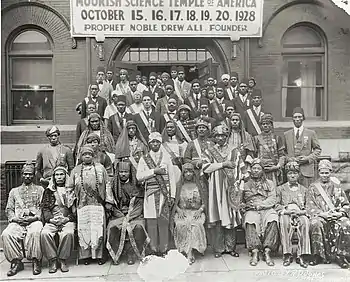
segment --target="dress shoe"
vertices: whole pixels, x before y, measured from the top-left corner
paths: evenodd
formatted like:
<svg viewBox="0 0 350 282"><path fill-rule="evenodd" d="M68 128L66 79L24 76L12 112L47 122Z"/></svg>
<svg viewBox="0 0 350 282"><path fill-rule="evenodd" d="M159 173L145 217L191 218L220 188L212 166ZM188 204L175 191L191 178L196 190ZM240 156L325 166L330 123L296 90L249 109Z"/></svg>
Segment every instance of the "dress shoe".
<svg viewBox="0 0 350 282"><path fill-rule="evenodd" d="M34 258L32 263L33 269L33 275L39 275L41 272L41 261L35 258Z"/></svg>
<svg viewBox="0 0 350 282"><path fill-rule="evenodd" d="M252 254L252 256L250 260L250 265L252 266L256 266L258 264L259 258L259 252L257 251L253 251Z"/></svg>
<svg viewBox="0 0 350 282"><path fill-rule="evenodd" d="M341 256L337 255L335 259L336 263L342 268L345 269L349 268L349 264L344 256Z"/></svg>
<svg viewBox="0 0 350 282"><path fill-rule="evenodd" d="M292 255L290 254L285 254L283 260L283 266L289 266L293 260Z"/></svg>
<svg viewBox="0 0 350 282"><path fill-rule="evenodd" d="M66 260L61 259L60 262L60 268L62 272L68 272L69 270L68 266L66 262Z"/></svg>
<svg viewBox="0 0 350 282"><path fill-rule="evenodd" d="M308 267L308 264L306 260L303 256L302 254L296 261L301 267L306 268Z"/></svg>
<svg viewBox="0 0 350 282"><path fill-rule="evenodd" d="M49 273L56 273L57 271L57 260L55 259L51 259L49 262Z"/></svg>
<svg viewBox="0 0 350 282"><path fill-rule="evenodd" d="M97 262L98 260L98 265L102 265L106 263L106 260L102 258L103 259L98 259Z"/></svg>
<svg viewBox="0 0 350 282"><path fill-rule="evenodd" d="M219 258L223 255L220 253L215 253L214 256L215 258Z"/></svg>
<svg viewBox="0 0 350 282"><path fill-rule="evenodd" d="M24 263L19 260L15 260L11 263L11 267L10 269L7 273L7 276L13 276L15 275L20 271L24 269Z"/></svg>
<svg viewBox="0 0 350 282"><path fill-rule="evenodd" d="M269 266L273 266L275 265L273 260L272 259L270 255L270 251L271 252L269 248L266 248L264 251L264 259L267 265Z"/></svg>
<svg viewBox="0 0 350 282"><path fill-rule="evenodd" d="M88 258L84 259L83 260L82 258L81 263L85 265L89 265L90 263L90 259Z"/></svg>
<svg viewBox="0 0 350 282"><path fill-rule="evenodd" d="M231 251L229 254L233 257L239 257L239 253L238 253L235 251Z"/></svg>

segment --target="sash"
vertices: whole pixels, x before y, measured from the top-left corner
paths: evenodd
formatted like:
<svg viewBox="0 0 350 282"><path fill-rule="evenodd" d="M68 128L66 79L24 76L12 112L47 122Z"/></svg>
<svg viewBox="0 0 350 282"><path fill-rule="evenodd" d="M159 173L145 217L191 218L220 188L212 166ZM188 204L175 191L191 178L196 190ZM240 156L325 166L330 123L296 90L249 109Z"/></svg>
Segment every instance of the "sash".
<svg viewBox="0 0 350 282"><path fill-rule="evenodd" d="M175 89L176 87L175 92L176 94L183 103L185 95L183 89L181 85L181 82L177 80L177 82L175 84Z"/></svg>
<svg viewBox="0 0 350 282"><path fill-rule="evenodd" d="M317 189L321 195L323 199L327 205L332 211L333 209L334 211L335 207L331 200L327 194L324 190L319 182L317 182L314 184Z"/></svg>
<svg viewBox="0 0 350 282"><path fill-rule="evenodd" d="M133 154L130 154L129 159L132 164L137 171L137 167L138 165L135 159L132 155Z"/></svg>
<svg viewBox="0 0 350 282"><path fill-rule="evenodd" d="M197 153L199 158L201 158L201 152L202 154L198 139L194 139L193 142Z"/></svg>
<svg viewBox="0 0 350 282"><path fill-rule="evenodd" d="M190 96L188 96L188 100L190 104L194 111L195 110L196 112L197 108L192 97Z"/></svg>
<svg viewBox="0 0 350 282"><path fill-rule="evenodd" d="M176 86L175 93L177 96L179 100L179 102L180 100L182 104L184 102L184 100L181 94L179 88L178 90L178 86L177 88Z"/></svg>
<svg viewBox="0 0 350 282"><path fill-rule="evenodd" d="M176 123L178 127L188 143L192 140L188 134L186 130L180 121L179 119Z"/></svg>
<svg viewBox="0 0 350 282"><path fill-rule="evenodd" d="M131 104L128 108L130 112L130 113L134 115L136 113L134 109L133 108L133 104Z"/></svg>
<svg viewBox="0 0 350 282"><path fill-rule="evenodd" d="M218 102L216 101L215 101L212 103L215 111L217 115L220 115L221 113L218 106Z"/></svg>
<svg viewBox="0 0 350 282"><path fill-rule="evenodd" d="M167 122L171 120L171 119L168 113L167 112L164 116L165 121Z"/></svg>
<svg viewBox="0 0 350 282"><path fill-rule="evenodd" d="M170 148L167 143L164 143L162 144L166 151L168 152L172 159L176 159L177 158L175 154Z"/></svg>
<svg viewBox="0 0 350 282"><path fill-rule="evenodd" d="M139 114L145 126L149 133L151 133L151 131L149 127L149 123L143 111L142 110Z"/></svg>
<svg viewBox="0 0 350 282"><path fill-rule="evenodd" d="M113 116L116 116L114 118L120 134L122 131L122 127L121 127L118 113L117 113Z"/></svg>
<svg viewBox="0 0 350 282"><path fill-rule="evenodd" d="M251 109L247 109L247 111L246 111L255 129L258 134L261 134L261 130L253 114Z"/></svg>
<svg viewBox="0 0 350 282"><path fill-rule="evenodd" d="M230 100L233 100L234 99L233 94L230 87L229 87L225 90L227 90L227 93Z"/></svg>

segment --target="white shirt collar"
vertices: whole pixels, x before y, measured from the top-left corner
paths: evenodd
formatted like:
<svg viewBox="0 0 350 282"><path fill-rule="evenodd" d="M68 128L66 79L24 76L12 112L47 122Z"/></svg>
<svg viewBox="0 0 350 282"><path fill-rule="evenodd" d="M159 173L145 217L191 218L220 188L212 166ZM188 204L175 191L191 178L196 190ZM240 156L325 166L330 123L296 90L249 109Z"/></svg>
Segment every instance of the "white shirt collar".
<svg viewBox="0 0 350 282"><path fill-rule="evenodd" d="M298 128L294 126L294 134L295 136L299 128L299 137L301 135L304 129L304 127L302 124L301 127Z"/></svg>

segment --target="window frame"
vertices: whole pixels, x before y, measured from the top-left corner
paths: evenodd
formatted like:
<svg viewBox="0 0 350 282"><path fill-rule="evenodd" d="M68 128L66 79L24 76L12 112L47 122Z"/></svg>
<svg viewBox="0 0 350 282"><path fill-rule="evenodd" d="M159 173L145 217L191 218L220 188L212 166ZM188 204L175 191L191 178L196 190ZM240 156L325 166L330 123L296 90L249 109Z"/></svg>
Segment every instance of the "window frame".
<svg viewBox="0 0 350 282"><path fill-rule="evenodd" d="M50 124L55 123L56 110L55 107L55 87L54 62L53 43L52 39L46 31L40 28L35 26L36 27L28 27L22 28L13 32L12 36L7 40L6 57L7 70L6 77L7 86L6 87L7 123L9 125ZM37 89L39 90L12 88L13 76L13 61L16 59L51 59L52 77L52 84L50 89ZM41 92L52 92L52 120L30 120L14 119L13 104L14 99L12 95L13 91ZM16 38L26 31L32 31L40 33L47 38L48 42L50 45L51 50L44 50L28 51L24 50L16 51L11 51L11 48Z"/></svg>
<svg viewBox="0 0 350 282"><path fill-rule="evenodd" d="M310 58L321 58L322 70L322 85L316 85L312 87L322 89L321 100L321 116L315 117L305 117L309 120L328 120L328 78L327 69L328 69L326 37L321 29L317 27L307 23L301 23L293 26L286 30L282 37L281 42L281 46L282 50L281 54L282 64L282 70L284 69L287 61L293 58L295 59ZM283 48L283 40L285 36L288 36L288 32L297 27L304 27L309 28L319 36L321 41L322 47L299 47L293 48L294 47ZM297 86L292 86L284 85L283 80L284 82L283 71L280 78L281 80L281 113L282 121L291 121L293 117L286 117L285 114L283 103L286 103L283 99L282 94L283 89L294 88L302 88ZM302 87L303 88L309 88L307 87Z"/></svg>

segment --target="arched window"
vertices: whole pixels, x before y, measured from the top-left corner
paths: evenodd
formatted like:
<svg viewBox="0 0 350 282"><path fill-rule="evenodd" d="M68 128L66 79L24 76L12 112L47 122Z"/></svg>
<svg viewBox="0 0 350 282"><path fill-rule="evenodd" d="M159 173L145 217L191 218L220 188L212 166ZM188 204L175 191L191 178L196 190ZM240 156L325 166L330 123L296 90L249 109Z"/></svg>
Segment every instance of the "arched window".
<svg viewBox="0 0 350 282"><path fill-rule="evenodd" d="M35 121L36 123L40 120L53 120L53 72L52 61L53 55L50 41L45 34L38 30L25 30L20 33L10 42L8 50L9 74L9 86L10 90L9 107L10 121L13 123L29 123Z"/></svg>
<svg viewBox="0 0 350 282"><path fill-rule="evenodd" d="M325 100L325 80L324 76L325 64L325 46L324 41L320 33L310 26L306 25L302 25L293 27L286 31L282 39L283 54L283 62L284 64L282 76L283 81L282 86L282 117L291 117L294 108L300 106L304 109L305 115L309 118L324 118L325 114L324 108Z"/></svg>

